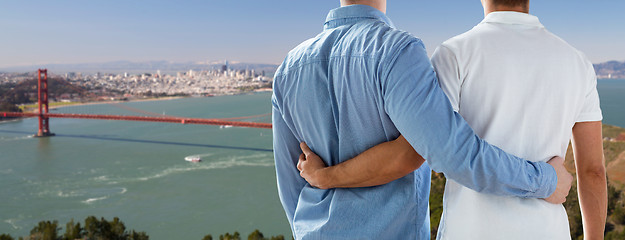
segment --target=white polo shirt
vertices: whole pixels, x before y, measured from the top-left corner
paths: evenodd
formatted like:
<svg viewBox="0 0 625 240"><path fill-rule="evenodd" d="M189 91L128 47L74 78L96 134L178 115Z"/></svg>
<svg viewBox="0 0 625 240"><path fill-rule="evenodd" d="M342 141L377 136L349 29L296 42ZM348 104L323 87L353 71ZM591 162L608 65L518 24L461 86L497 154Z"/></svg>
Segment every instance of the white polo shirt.
<svg viewBox="0 0 625 240"><path fill-rule="evenodd" d="M472 29L443 43L434 53L432 60L441 85L456 111L461 114L480 137L510 153L532 161L546 161L555 156L564 156L576 122L601 121L602 117L596 86L596 76L592 65L583 54L544 28L537 17L519 12L494 12L487 15L483 21ZM438 239L570 239L568 217L562 204L552 204L540 199L530 199L482 194L462 186L451 180L447 181L444 198L444 209L438 235Z"/></svg>

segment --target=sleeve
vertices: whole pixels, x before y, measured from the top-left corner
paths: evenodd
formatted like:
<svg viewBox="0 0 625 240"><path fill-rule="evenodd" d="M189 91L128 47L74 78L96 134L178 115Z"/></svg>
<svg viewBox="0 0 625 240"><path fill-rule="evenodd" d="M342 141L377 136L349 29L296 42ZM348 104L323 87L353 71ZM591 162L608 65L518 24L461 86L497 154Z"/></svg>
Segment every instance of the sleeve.
<svg viewBox="0 0 625 240"><path fill-rule="evenodd" d="M448 98L454 111L458 112L459 110L461 98L461 94L460 94L463 81L461 75L458 65L458 61L454 52L442 44L434 52L431 59L432 63L442 89Z"/></svg>
<svg viewBox="0 0 625 240"><path fill-rule="evenodd" d="M454 112L447 98L439 86L434 72L423 45L420 41L415 41L403 48L396 57L388 62L385 74L380 75L380 85L386 111L397 128L405 137L417 152L425 158L432 169L443 173L449 178L469 188L484 193L532 198L546 198L555 191L557 180L555 169L545 162L531 162L509 154L479 138L458 113Z"/></svg>
<svg viewBox="0 0 625 240"><path fill-rule="evenodd" d="M587 74L588 74L586 78L589 82L587 91L580 114L577 117L576 122L583 122L602 121L602 112L600 108L600 101L597 89L597 79L596 74L593 67L591 62L587 62Z"/></svg>
<svg viewBox="0 0 625 240"><path fill-rule="evenodd" d="M300 176L297 167L298 158L301 151L299 147L299 142L284 120L280 110L276 96L275 97L275 90L272 99L273 146L276 171L277 185L280 200L285 211L290 225L292 229L294 216L297 206L300 193L306 184L305 180Z"/></svg>

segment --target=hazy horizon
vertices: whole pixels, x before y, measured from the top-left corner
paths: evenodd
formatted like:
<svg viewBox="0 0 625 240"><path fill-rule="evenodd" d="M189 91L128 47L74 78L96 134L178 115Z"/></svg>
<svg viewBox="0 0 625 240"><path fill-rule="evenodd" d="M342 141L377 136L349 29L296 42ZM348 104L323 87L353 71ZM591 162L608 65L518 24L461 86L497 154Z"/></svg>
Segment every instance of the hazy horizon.
<svg viewBox="0 0 625 240"><path fill-rule="evenodd" d="M155 59L157 60L134 61L128 60L117 60L97 62L83 62L61 63L52 63L32 64L18 65L14 66L0 67L0 71L12 71L13 69L30 68L45 68L52 65L85 65L90 64L94 65L101 64L107 64L114 63L127 62L135 64L147 63L158 62L165 62L173 64L189 64L206 65L208 66L216 64L220 64L220 62L229 61L230 64L244 64L267 65L273 65L277 66L281 63L252 62L246 62L226 59L222 60L210 61L207 64L207 61L174 61L162 60ZM608 62L613 61L621 62L625 62L625 60L614 59L601 62L591 62L594 64L599 64Z"/></svg>

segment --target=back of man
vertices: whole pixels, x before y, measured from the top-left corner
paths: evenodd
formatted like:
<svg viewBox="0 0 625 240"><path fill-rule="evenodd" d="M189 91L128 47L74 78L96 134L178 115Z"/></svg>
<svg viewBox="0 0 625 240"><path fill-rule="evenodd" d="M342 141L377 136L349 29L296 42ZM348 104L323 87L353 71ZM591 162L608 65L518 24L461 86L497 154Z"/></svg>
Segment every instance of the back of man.
<svg viewBox="0 0 625 240"><path fill-rule="evenodd" d="M279 193L296 239L429 239L429 224L428 201L431 170L425 165L415 172L388 184L376 187L321 190L306 184L295 167L300 152L299 142L305 141L331 166L351 158L379 143L392 140L400 135L384 108L384 100L381 95L383 69L391 65L394 56L407 44L421 44L418 39L393 28L389 19L381 12L371 7L362 5L353 5L333 10L329 15L322 33L292 50L277 71L274 82L274 95L272 99L274 115L274 144L277 170ZM413 56L420 59L423 69L429 69L434 75L424 50L422 56Z"/></svg>
<svg viewBox="0 0 625 240"><path fill-rule="evenodd" d="M579 52L562 40L546 30L535 16L518 12L492 12L478 25L471 30L447 41L437 49L432 58L441 86L448 96L455 110L463 116L480 137L508 152L527 159L547 159L554 155L565 156L572 129L576 122L601 121L601 115L596 87L596 77L591 63ZM570 239L567 215L562 205L551 204L541 200L480 194L449 179L446 186L444 200L444 210L439 229L439 239Z"/></svg>

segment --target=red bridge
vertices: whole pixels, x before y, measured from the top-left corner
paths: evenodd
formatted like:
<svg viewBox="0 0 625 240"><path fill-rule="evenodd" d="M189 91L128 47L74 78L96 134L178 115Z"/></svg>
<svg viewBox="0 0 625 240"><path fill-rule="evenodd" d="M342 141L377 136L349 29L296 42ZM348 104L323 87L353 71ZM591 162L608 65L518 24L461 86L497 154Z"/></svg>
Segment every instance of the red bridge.
<svg viewBox="0 0 625 240"><path fill-rule="evenodd" d="M48 104L48 94L47 69L38 69L38 104L39 112L32 112L28 113L18 112L0 112L0 116L5 117L39 117L39 130L36 136L42 137L47 136L53 136L49 129L49 118L68 118L91 119L117 120L134 121L161 122L171 123L190 124L215 125L225 126L272 129L272 123L233 121L232 120L249 118L267 116L271 114L266 114L254 116L217 119L191 118L177 117L151 113L135 109L128 109L130 110L156 116L133 116L111 115L81 114L53 113L49 113ZM127 109L131 107L122 107Z"/></svg>

